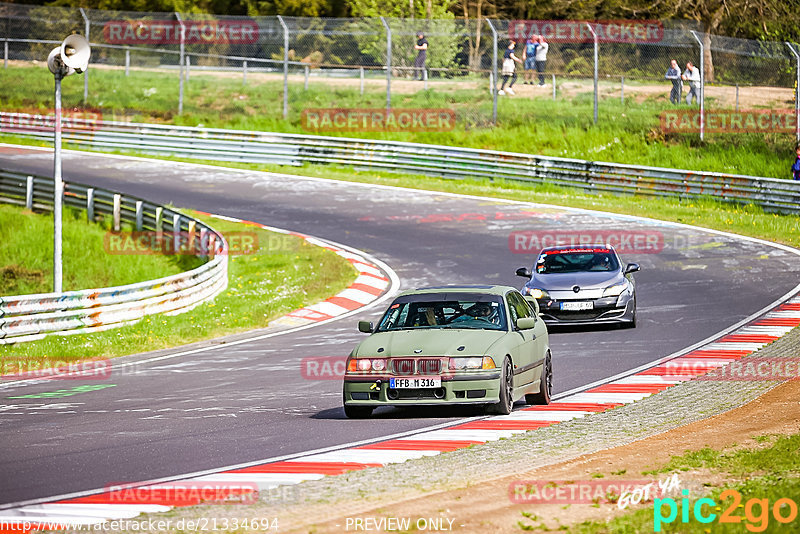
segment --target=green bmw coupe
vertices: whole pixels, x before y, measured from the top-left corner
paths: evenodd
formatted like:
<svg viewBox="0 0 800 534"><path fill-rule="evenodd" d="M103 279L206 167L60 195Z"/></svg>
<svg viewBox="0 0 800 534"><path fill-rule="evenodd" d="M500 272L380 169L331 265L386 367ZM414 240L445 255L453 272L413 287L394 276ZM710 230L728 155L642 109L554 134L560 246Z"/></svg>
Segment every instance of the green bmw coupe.
<svg viewBox="0 0 800 534"><path fill-rule="evenodd" d="M538 315L538 305L534 299L526 300L517 289L506 286L444 286L405 291L392 302L375 328L371 322L361 321L358 325L360 331L372 334L354 349L348 358L343 388L343 402L346 415L352 418L367 418L377 406L481 404L491 413L506 414L511 412L514 401L524 396L527 404L549 404L552 386L552 369L548 335L544 321Z"/></svg>

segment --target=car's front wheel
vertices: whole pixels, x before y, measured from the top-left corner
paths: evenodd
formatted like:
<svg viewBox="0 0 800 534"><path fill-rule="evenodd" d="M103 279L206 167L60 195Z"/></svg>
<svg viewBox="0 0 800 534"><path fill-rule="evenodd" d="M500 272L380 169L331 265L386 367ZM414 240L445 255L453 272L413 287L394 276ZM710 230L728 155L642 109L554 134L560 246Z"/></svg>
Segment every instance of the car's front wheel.
<svg viewBox="0 0 800 534"><path fill-rule="evenodd" d="M513 370L510 358L506 357L504 360L500 380L499 402L495 404L489 405L489 413L504 415L510 414L513 408Z"/></svg>
<svg viewBox="0 0 800 534"><path fill-rule="evenodd" d="M355 406L345 405L344 408L345 415L349 418L354 419L364 419L369 417L372 413L374 407L362 406Z"/></svg>
<svg viewBox="0 0 800 534"><path fill-rule="evenodd" d="M552 391L552 365L550 353L548 351L543 367L542 376L540 382L540 391L535 394L525 394L525 402L530 405L546 405L550 403Z"/></svg>

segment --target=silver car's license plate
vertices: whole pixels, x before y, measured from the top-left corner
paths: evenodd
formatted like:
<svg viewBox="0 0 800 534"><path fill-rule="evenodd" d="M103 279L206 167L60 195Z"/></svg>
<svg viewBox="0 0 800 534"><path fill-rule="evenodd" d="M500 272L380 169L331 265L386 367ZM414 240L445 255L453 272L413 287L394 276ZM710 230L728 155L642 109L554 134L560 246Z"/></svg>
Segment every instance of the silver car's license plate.
<svg viewBox="0 0 800 534"><path fill-rule="evenodd" d="M420 377L418 378L390 378L390 382L389 387L393 389L411 389L434 388L441 387L441 377Z"/></svg>
<svg viewBox="0 0 800 534"><path fill-rule="evenodd" d="M593 301L579 301L577 302L560 302L560 309L566 311L572 311L593 310Z"/></svg>

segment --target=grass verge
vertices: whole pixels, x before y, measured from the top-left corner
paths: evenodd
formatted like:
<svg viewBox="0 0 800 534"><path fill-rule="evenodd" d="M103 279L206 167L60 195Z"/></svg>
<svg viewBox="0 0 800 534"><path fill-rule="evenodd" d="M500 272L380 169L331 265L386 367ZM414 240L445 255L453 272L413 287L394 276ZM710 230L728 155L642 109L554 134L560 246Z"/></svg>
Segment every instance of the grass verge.
<svg viewBox="0 0 800 534"><path fill-rule="evenodd" d="M705 448L675 457L658 472L701 470L708 476L723 476L727 484L702 496L693 494L688 495L689 515L683 518L681 496L675 496L676 517L669 521L655 518L669 518L670 507L668 503L655 503L606 522L586 522L571 528L569 532L577 534L635 534L641 532L692 533L788 532L797 530L798 489L800 485L800 433L782 436L767 435L754 438L763 445L759 448L734 448L721 451ZM714 504L707 502L697 509L705 517L715 516L710 522L700 522L695 514L696 504L701 497L709 498ZM722 515L728 513L732 522L722 522ZM792 519L784 523L777 518Z"/></svg>
<svg viewBox="0 0 800 534"><path fill-rule="evenodd" d="M300 238L278 234L246 225L206 217L189 210L182 211L206 222L224 234L231 232L256 232L258 251L254 254L229 256L229 287L212 301L201 304L189 312L173 316L158 315L147 317L133 325L98 333L69 336L50 336L41 340L3 348L3 357L34 370L39 365L47 367L48 362L67 362L90 358L112 357L167 348L264 327L272 320L302 306L322 300L338 292L351 284L357 273L350 263L329 250L309 244Z"/></svg>
<svg viewBox="0 0 800 534"><path fill-rule="evenodd" d="M192 269L202 264L202 260L193 256L135 255L119 255L106 253L104 239L110 228L110 221L94 224L87 222L85 212L65 208L63 217L62 240L63 287L65 291L123 285L164 277ZM39 214L14 205L0 204L0 227L4 236L0 241L0 295L12 295L53 292L53 213Z"/></svg>
<svg viewBox="0 0 800 534"><path fill-rule="evenodd" d="M413 92L395 91L392 101L393 108L445 108L454 110L457 120L453 130L425 132L338 132L331 135L441 144L613 162L784 178L791 178L789 169L794 160L794 136L789 133L764 133L708 134L703 142L697 134L675 134L661 130L660 112L674 108L667 102L667 88L655 95L628 98L624 104L617 97L601 99L598 123L594 125L591 84L571 95L561 94L553 101L548 90L498 100L498 126L491 125L492 98L485 80L451 81L431 82L428 91L414 85ZM317 133L303 128L301 117L303 110L317 108L384 108L386 95L383 85L368 84L363 95L359 93L357 80L313 79L306 91L294 80L289 85L289 118L282 119L282 80L276 75L252 75L244 86L240 77L196 72L186 86L183 114L177 115L178 90L177 73L166 73L155 70L135 70L126 78L122 70L93 69L87 109L99 110L104 119L166 123L182 125L300 133ZM0 94L4 95L4 110L40 113L52 108L52 75L40 66L12 66L0 72ZM64 109L83 110L83 77L75 76L63 81ZM709 96L705 109L722 109L722 105Z"/></svg>

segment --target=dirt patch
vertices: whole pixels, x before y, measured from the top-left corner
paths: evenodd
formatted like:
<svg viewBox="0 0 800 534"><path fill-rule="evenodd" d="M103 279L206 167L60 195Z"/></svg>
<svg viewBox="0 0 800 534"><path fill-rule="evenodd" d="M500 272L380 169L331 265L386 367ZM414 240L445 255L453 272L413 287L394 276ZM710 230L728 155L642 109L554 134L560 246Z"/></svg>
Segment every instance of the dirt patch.
<svg viewBox="0 0 800 534"><path fill-rule="evenodd" d="M316 526L311 523L290 532L309 532L318 533L354 531L355 519L379 521L383 518L411 518L412 526L420 517L427 521L441 518L445 527L453 519L452 530L458 532L520 533L523 524L526 531L542 532L593 520L606 521L624 512L616 505L608 503L588 504L517 504L512 502L509 491L513 484L523 481L627 481L666 479L667 474L646 476L641 473L665 466L671 457L707 447L718 450L734 447L761 447L752 437L770 434L794 434L800 431L800 380L781 385L746 405L717 416L630 444L579 457L573 460L481 483L465 488L425 495L366 511L357 517L342 517ZM717 487L728 481L723 475L705 470L679 472L682 488L689 486ZM392 530L373 528L372 532L387 532Z"/></svg>
<svg viewBox="0 0 800 534"><path fill-rule="evenodd" d="M2 267L0 267L0 295L15 295L20 289L20 284L24 282L27 285L33 284L40 285L44 279L45 273L40 270L31 270L15 264Z"/></svg>

